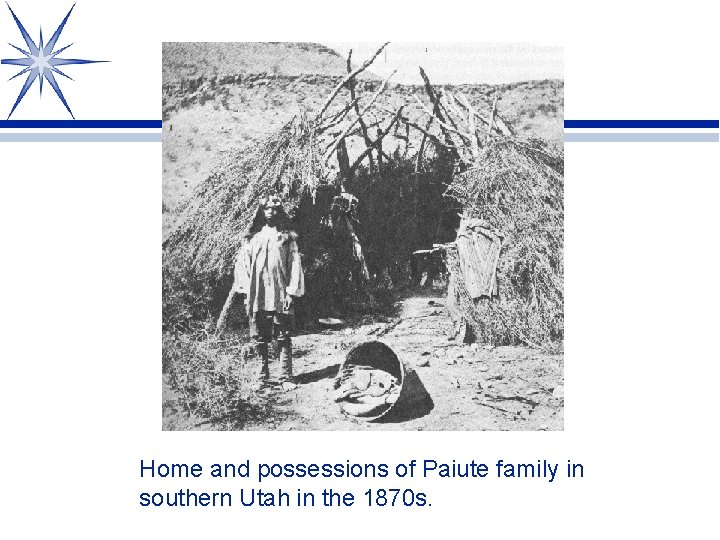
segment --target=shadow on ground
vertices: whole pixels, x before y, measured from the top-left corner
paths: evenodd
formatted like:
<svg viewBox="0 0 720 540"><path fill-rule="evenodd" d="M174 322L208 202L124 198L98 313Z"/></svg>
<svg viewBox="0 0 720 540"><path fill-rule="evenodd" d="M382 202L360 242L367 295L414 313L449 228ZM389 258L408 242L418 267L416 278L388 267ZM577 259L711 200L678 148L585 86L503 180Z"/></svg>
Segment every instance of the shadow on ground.
<svg viewBox="0 0 720 540"><path fill-rule="evenodd" d="M314 383L326 379L334 378L337 374L339 369L339 364L335 364L316 370L299 374L295 376L295 382L300 385Z"/></svg>
<svg viewBox="0 0 720 540"><path fill-rule="evenodd" d="M427 415L434 409L434 403L430 395L417 374L414 370L408 370L404 379L401 395L394 407L384 416L378 419L377 423L399 423L417 419Z"/></svg>

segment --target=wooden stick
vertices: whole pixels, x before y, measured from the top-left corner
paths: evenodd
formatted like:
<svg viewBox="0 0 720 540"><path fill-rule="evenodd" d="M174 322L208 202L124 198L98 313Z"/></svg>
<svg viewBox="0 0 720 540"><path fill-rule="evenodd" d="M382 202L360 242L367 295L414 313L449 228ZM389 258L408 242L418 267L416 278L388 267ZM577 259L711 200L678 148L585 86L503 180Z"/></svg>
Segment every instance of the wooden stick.
<svg viewBox="0 0 720 540"><path fill-rule="evenodd" d="M347 135L362 116L367 112L387 86L387 84L392 76L398 71L394 70L389 77L384 80L378 91L374 94L369 102L363 109L355 120L351 122L334 142L324 156L323 163L327 162L333 154L341 139L345 138Z"/></svg>
<svg viewBox="0 0 720 540"><path fill-rule="evenodd" d="M319 111L315 118L315 122L319 122L322 116L339 92L347 83L349 81L354 78L372 64L377 57L385 48L390 43L388 42L382 45L372 57L355 70L347 75L335 88Z"/></svg>
<svg viewBox="0 0 720 540"><path fill-rule="evenodd" d="M496 111L494 117L494 127L498 133L508 137L514 136L513 132ZM467 97L462 92L458 91L464 101L458 100L462 105L475 113L476 117L480 119L485 125L489 125L487 119L485 118L471 106Z"/></svg>
<svg viewBox="0 0 720 540"><path fill-rule="evenodd" d="M445 101L449 108L451 108L455 115L459 117L459 118L463 118L464 116L457 106L454 102L456 98L449 92L442 90L442 99Z"/></svg>
<svg viewBox="0 0 720 540"><path fill-rule="evenodd" d="M355 112L358 117L361 130L367 148L372 148L372 142L368 134L367 127L363 119L360 114L358 102L356 98L354 78L348 82L351 98L355 104L354 106ZM352 70L351 66L352 48L349 52L347 60L347 72L351 73ZM371 152L369 157L370 163L371 171L375 169L374 160ZM349 170L353 171L354 167Z"/></svg>
<svg viewBox="0 0 720 540"><path fill-rule="evenodd" d="M495 123L497 127L505 136L509 137L513 137L514 133L510 127L506 124L504 120L500 115L496 113L495 116Z"/></svg>
<svg viewBox="0 0 720 540"><path fill-rule="evenodd" d="M475 115L484 125L488 125L487 119L484 117L477 111L473 108L467 96L460 91L457 91L460 97L459 98L452 93L453 98L457 103L461 105L467 110Z"/></svg>
<svg viewBox="0 0 720 540"><path fill-rule="evenodd" d="M479 112L474 109L470 102L470 101L466 95L460 91L458 91L459 98L458 102L464 107L472 114L482 120L485 125L490 125L487 119L482 116Z"/></svg>
<svg viewBox="0 0 720 540"><path fill-rule="evenodd" d="M402 111L402 107L400 107L394 117L390 122L387 127L378 134L378 138L374 141L371 141L370 145L366 149L362 154L358 157L350 168L351 173L359 166L362 161L367 155L371 153L372 149L376 147L388 133L392 127L396 124L400 117Z"/></svg>
<svg viewBox="0 0 720 540"><path fill-rule="evenodd" d="M447 142L452 144L452 138L443 126L445 120L441 110L438 98L433 89L429 79L422 67L419 67L420 74L424 81L425 89L433 105L433 112L430 116L435 116L440 122L440 127Z"/></svg>
<svg viewBox="0 0 720 540"><path fill-rule="evenodd" d="M427 139L427 135L423 134L418 152L416 157L415 172L419 174L421 168L423 155L424 151L424 147ZM409 124L405 124L409 127Z"/></svg>
<svg viewBox="0 0 720 540"><path fill-rule="evenodd" d="M404 156L407 156L409 150L410 138L410 128L406 123L405 145L405 149Z"/></svg>
<svg viewBox="0 0 720 540"><path fill-rule="evenodd" d="M433 117L430 117L426 125L425 131L421 140L420 148L419 148L416 161L415 172L419 173L422 162L422 158L424 153L424 149L428 136L427 132L432 124L433 120ZM409 130L410 125L408 122L405 122Z"/></svg>
<svg viewBox="0 0 720 540"><path fill-rule="evenodd" d="M443 91L443 97L447 104L459 118L465 119L465 114L461 111L457 105L457 98L452 93ZM474 119L471 115L468 115L467 120L470 138L470 144L473 151L473 155L476 155L474 147L476 143L479 145L479 140L476 131L476 125Z"/></svg>
<svg viewBox="0 0 720 540"><path fill-rule="evenodd" d="M490 119L487 131L486 138L487 143L490 139L491 135L495 118L498 97L497 95L497 91L495 91L492 108L490 116Z"/></svg>
<svg viewBox="0 0 720 540"><path fill-rule="evenodd" d="M328 118L328 123L332 123L337 121L338 118L343 117L351 110L354 104L354 102L349 102L351 103L346 104L343 108Z"/></svg>
<svg viewBox="0 0 720 540"><path fill-rule="evenodd" d="M419 69L422 78L423 78L426 91L434 107L433 114L437 116L444 121L438 102L438 99L434 91L427 75L421 66Z"/></svg>
<svg viewBox="0 0 720 540"><path fill-rule="evenodd" d="M343 108L342 110L335 114L332 118L328 120L328 123L321 126L317 129L318 134L324 133L326 131L336 126L342 122L353 107L356 104L357 100L354 100Z"/></svg>
<svg viewBox="0 0 720 540"><path fill-rule="evenodd" d="M226 327L229 311L233 303L236 293L234 290L231 290L228 295L218 319L216 326L217 335L220 336L224 331Z"/></svg>
<svg viewBox="0 0 720 540"><path fill-rule="evenodd" d="M479 148L481 144L479 135L475 121L475 117L476 115L472 113L468 115L468 121L471 137L471 147L474 158L477 158L479 154ZM452 93L443 91L443 97L449 106L458 117L464 118L464 114L460 110L457 104L457 98Z"/></svg>
<svg viewBox="0 0 720 540"><path fill-rule="evenodd" d="M479 154L479 148L482 144L478 130L474 122L476 118L481 120L485 125L489 125L486 119L481 116L472 106L468 98L461 92L459 92L461 99L457 102L467 109L468 113L468 118L472 120L473 124L473 136L474 138L473 145L477 145L477 154L475 154L476 159Z"/></svg>
<svg viewBox="0 0 720 540"><path fill-rule="evenodd" d="M399 119L411 127L422 133L439 147L454 151L458 151L456 147L453 143L447 144L440 140L439 138L417 124L411 121L406 117L401 115Z"/></svg>
<svg viewBox="0 0 720 540"><path fill-rule="evenodd" d="M447 120L455 129L459 130L458 124L450 113L449 108L445 106L445 104L442 98L442 94L437 96L439 106L444 115ZM463 115L459 115L459 119L463 119Z"/></svg>
<svg viewBox="0 0 720 540"><path fill-rule="evenodd" d="M471 149L474 159L477 160L480 154L479 148L480 144L478 137L475 119L475 114L472 112L468 112L468 121L470 129L471 137Z"/></svg>
<svg viewBox="0 0 720 540"><path fill-rule="evenodd" d="M332 137L332 140L324 145L323 156L335 143L337 138L341 135L342 131L336 131L328 134ZM348 132L345 136L345 138L355 136L361 135L360 129L359 127L355 127ZM381 124L386 118L384 117L383 119L372 122L366 125L369 128L375 127ZM390 112L390 114L394 114L394 112Z"/></svg>
<svg viewBox="0 0 720 540"><path fill-rule="evenodd" d="M382 141L384 134L378 127L376 133L377 137L376 142L380 151L378 154L378 172L380 173L382 172L383 164Z"/></svg>
<svg viewBox="0 0 720 540"><path fill-rule="evenodd" d="M469 144L471 139L469 135L462 132L458 130L447 124L427 108L417 96L418 95L412 95L416 101L428 115L433 116L438 122L441 127L450 132L456 133L458 135L466 142Z"/></svg>

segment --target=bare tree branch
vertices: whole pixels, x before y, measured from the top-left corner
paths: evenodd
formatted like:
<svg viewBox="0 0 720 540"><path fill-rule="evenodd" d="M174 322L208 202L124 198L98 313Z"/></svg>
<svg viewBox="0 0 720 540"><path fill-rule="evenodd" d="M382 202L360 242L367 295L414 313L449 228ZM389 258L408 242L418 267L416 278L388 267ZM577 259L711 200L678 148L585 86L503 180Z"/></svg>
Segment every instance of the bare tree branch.
<svg viewBox="0 0 720 540"><path fill-rule="evenodd" d="M468 134L462 132L458 129L454 128L441 119L427 108L417 96L418 95L412 95L416 101L426 113L432 117L437 121L440 126L449 132L455 133L463 139L464 143L469 144L471 143L471 136Z"/></svg>
<svg viewBox="0 0 720 540"><path fill-rule="evenodd" d="M330 118L326 124L319 126L318 131L319 134L323 133L328 130L336 126L341 123L356 104L357 100L353 100L348 104L341 110L335 114Z"/></svg>
<svg viewBox="0 0 720 540"><path fill-rule="evenodd" d="M356 114L358 117L361 130L367 148L372 148L372 142L368 134L364 119L360 116L359 105L356 96L354 78L348 81L351 98L355 104L354 106ZM352 48L349 52L347 60L347 72L352 73L351 61L352 53ZM370 159L371 171L375 167L373 158L371 152L369 158ZM349 170L354 171L354 167Z"/></svg>
<svg viewBox="0 0 720 540"><path fill-rule="evenodd" d="M456 104L460 104L469 112L475 115L484 125L488 125L487 119L474 109L470 103L468 98L462 92L458 91L457 92L460 96L459 98L452 93L448 92ZM462 112L458 113L462 116Z"/></svg>
<svg viewBox="0 0 720 540"><path fill-rule="evenodd" d="M368 104L364 107L355 120L351 122L334 142L324 156L323 163L326 163L330 158L334 152L340 140L344 138L352 129L358 121L372 106L385 89L390 79L397 71L397 69L391 73L389 77L385 79L379 89L372 97Z"/></svg>
<svg viewBox="0 0 720 540"><path fill-rule="evenodd" d="M401 120L408 125L414 129L422 133L435 144L439 147L444 148L450 150L457 151L456 147L453 143L449 144L442 141L436 136L424 128L413 122L408 119L407 117L401 116Z"/></svg>
<svg viewBox="0 0 720 540"><path fill-rule="evenodd" d="M500 115L496 112L494 119L496 125L499 129L501 133L508 137L513 137L514 135L513 131Z"/></svg>
<svg viewBox="0 0 720 540"><path fill-rule="evenodd" d="M224 331L226 327L228 318L229 311L233 303L236 293L234 290L231 290L228 295L224 304L216 325L217 336L221 335Z"/></svg>
<svg viewBox="0 0 720 540"><path fill-rule="evenodd" d="M472 112L468 112L468 122L470 130L471 136L471 149L473 157L476 161L480 155L480 143L477 130L475 119L475 114ZM489 138L489 132L488 135Z"/></svg>
<svg viewBox="0 0 720 540"><path fill-rule="evenodd" d="M433 112L430 116L434 116L441 122L440 126L447 143L452 145L452 138L442 125L445 121L437 96L434 91L427 75L421 66L419 68L420 74L424 81L426 91L433 106Z"/></svg>
<svg viewBox="0 0 720 540"><path fill-rule="evenodd" d="M350 73L337 85L324 104L315 118L315 122L318 123L329 106L343 87L352 79L353 79L360 73L369 67L390 42L387 42L382 45L372 57L361 65L361 66Z"/></svg>
<svg viewBox="0 0 720 540"><path fill-rule="evenodd" d="M495 91L492 108L488 127L486 137L486 143L490 139L492 132L494 122L495 118L498 98L497 91Z"/></svg>
<svg viewBox="0 0 720 540"><path fill-rule="evenodd" d="M438 101L438 106L441 112L444 113L444 116L448 123L453 126L454 129L460 130L457 123L443 101L442 97L444 94L444 90L441 90L441 94L435 94ZM459 115L459 119L463 119L463 115Z"/></svg>
<svg viewBox="0 0 720 540"><path fill-rule="evenodd" d="M444 142L425 128L409 120L406 116L400 115L400 120L407 125L423 134L425 138L429 139L438 148L448 152L456 159L464 163L468 164L469 162L461 156L457 148L454 143L448 144Z"/></svg>
<svg viewBox="0 0 720 540"><path fill-rule="evenodd" d="M357 168L365 157L371 154L372 148L378 148L382 140L398 121L400 117L403 107L400 107L386 128L379 132L377 139L374 141L370 141L370 145L366 149L355 161L350 168L351 174Z"/></svg>
<svg viewBox="0 0 720 540"><path fill-rule="evenodd" d="M515 135L496 111L494 118L495 128L498 133L505 136L511 137ZM489 125L489 121L473 108L468 99L462 92L458 91L458 93L462 99L458 101L461 105L474 113L485 125Z"/></svg>
<svg viewBox="0 0 720 540"><path fill-rule="evenodd" d="M442 90L441 98L457 117L462 118L464 117L463 113L462 113L454 102L456 98L448 91Z"/></svg>

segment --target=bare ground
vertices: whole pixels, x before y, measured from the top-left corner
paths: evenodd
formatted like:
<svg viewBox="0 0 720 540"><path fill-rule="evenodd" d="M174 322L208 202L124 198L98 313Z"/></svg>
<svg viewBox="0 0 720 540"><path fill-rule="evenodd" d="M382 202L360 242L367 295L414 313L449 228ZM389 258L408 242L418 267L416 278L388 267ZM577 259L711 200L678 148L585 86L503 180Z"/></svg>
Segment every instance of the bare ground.
<svg viewBox="0 0 720 540"><path fill-rule="evenodd" d="M290 390L273 389L254 395L255 409L261 411L243 422L242 429L257 430L562 430L564 405L563 386L563 355L547 353L524 347L493 347L474 344L464 345L448 338L453 328L442 297L431 294L406 298L396 303L397 315L380 322L357 321L340 330L323 330L294 337L295 363L298 385ZM372 423L344 415L332 398L334 379L347 351L357 344L374 339L380 340L391 348L416 373L432 399L432 408L420 416L401 421ZM227 429L227 424L199 421L183 411L178 398L164 381L163 429ZM254 375L259 369L255 359L249 359L245 367ZM280 370L276 362L271 365L271 370Z"/></svg>

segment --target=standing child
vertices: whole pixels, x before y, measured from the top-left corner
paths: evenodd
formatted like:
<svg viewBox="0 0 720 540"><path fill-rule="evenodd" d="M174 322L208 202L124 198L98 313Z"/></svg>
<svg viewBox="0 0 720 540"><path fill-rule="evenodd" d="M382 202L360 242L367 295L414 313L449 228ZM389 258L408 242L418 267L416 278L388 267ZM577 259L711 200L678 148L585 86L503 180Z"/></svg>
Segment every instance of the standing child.
<svg viewBox="0 0 720 540"><path fill-rule="evenodd" d="M304 295L304 276L297 244L297 235L288 229L289 221L278 196L272 195L259 201L263 219L261 225L251 229L237 257L233 290L243 296L250 323L250 329L257 353L261 361L261 377L265 381L270 379L269 360L269 345L274 335L279 345L281 365L281 381L291 381L293 376L291 335L296 299Z"/></svg>

